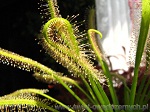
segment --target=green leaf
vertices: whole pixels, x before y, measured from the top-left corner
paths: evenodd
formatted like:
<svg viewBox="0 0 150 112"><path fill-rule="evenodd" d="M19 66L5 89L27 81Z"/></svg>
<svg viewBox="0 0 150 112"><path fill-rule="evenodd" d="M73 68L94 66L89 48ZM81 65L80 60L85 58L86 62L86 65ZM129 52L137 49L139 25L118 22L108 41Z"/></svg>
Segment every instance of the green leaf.
<svg viewBox="0 0 150 112"><path fill-rule="evenodd" d="M142 18L141 22L140 33L138 43L136 55L135 65L134 74L132 85L131 89L130 100L130 105L133 105L134 103L136 91L137 84L138 78L139 66L140 66L142 54L143 54L146 41L148 34L150 23L150 1L148 0L142 0Z"/></svg>

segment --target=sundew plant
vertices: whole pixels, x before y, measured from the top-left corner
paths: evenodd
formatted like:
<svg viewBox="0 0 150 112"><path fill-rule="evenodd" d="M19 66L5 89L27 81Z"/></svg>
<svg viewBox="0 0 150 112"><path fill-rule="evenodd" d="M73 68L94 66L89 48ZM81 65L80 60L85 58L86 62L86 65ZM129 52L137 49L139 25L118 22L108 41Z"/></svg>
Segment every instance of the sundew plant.
<svg viewBox="0 0 150 112"><path fill-rule="evenodd" d="M150 92L149 88L150 86L149 75L150 45L149 46L150 38L149 32L150 20L150 0L142 0L142 15L140 29L140 33L137 45L137 50L136 54L134 71L131 84L128 84L126 78L110 71L102 51L98 46L96 41L96 37L102 38L102 34L95 29L89 29L86 31L80 31L79 28L80 24L74 20L78 15L74 15L65 19L60 14L56 0L46 0L41 2L40 9L47 14L43 16L49 16L49 20L42 25L41 32L37 39L47 54L54 58L54 60L66 68L67 68L70 74L69 76L63 73L57 72L46 66L38 62L26 57L22 56L10 51L0 48L0 62L4 64L24 70L30 72L34 72L33 76L40 81L48 83L59 83L77 100L77 104L73 105L67 105L48 95L46 93L48 90L45 89L41 90L34 88L24 89L18 90L14 92L4 96L0 97L0 110L3 112L7 112L11 111L18 112L31 111L60 112L64 111L79 112L83 111L86 112L132 112L136 111L137 112L148 111L148 105L150 102ZM140 64L143 52L146 52L146 60L145 69L139 83ZM117 87L114 87L113 82L114 78L117 78L122 84L123 90L122 98L118 97L120 94ZM84 100L81 96L77 95L77 92L73 90L70 86L77 89L85 96ZM93 59L99 62L101 68L99 71L94 65ZM134 105L138 105L136 109Z"/></svg>

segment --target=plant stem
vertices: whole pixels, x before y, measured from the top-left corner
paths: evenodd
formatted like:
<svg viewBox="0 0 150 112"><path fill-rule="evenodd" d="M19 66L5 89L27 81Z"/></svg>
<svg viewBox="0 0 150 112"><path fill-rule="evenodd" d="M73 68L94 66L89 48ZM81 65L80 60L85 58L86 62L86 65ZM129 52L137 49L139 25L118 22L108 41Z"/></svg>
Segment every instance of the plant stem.
<svg viewBox="0 0 150 112"><path fill-rule="evenodd" d="M77 94L73 92L75 91L73 91L60 79L56 76L55 78L69 91L75 98L79 101L88 112L92 112L92 110L91 110L89 106L88 108L88 106L81 98L76 95Z"/></svg>

